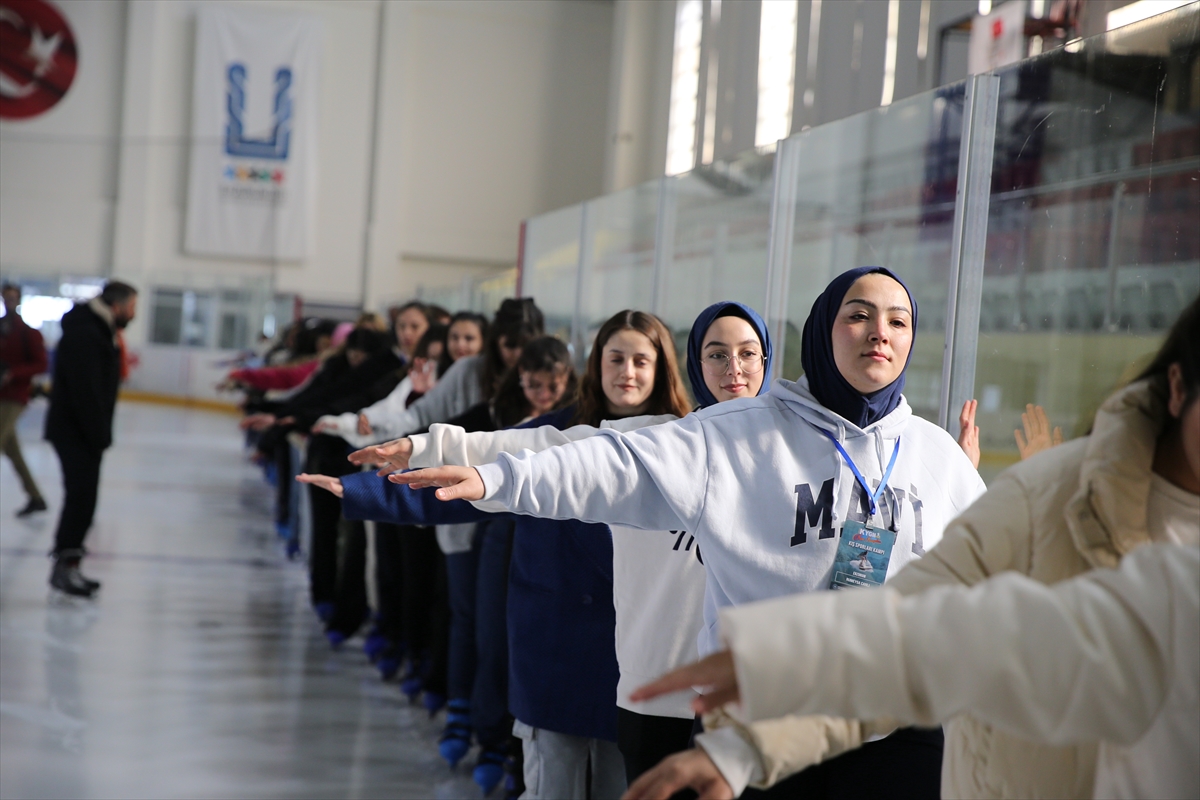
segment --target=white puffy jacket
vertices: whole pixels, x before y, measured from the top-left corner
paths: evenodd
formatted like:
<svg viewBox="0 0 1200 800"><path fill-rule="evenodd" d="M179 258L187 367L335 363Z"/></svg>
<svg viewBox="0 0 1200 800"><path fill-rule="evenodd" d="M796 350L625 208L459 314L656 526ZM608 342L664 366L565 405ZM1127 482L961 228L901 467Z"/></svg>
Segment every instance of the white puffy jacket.
<svg viewBox="0 0 1200 800"><path fill-rule="evenodd" d="M1058 746L1102 740L1093 794L1098 797L1200 797L1200 546L1163 544L1143 547L1124 560L1118 570L1097 570L1051 587L1012 572L970 587L938 586L908 597L886 589L791 597L721 611L721 633L733 652L741 693L741 712L747 719L770 718L784 711L831 713L864 718L886 715L917 724L936 724L968 714L1014 736Z"/></svg>

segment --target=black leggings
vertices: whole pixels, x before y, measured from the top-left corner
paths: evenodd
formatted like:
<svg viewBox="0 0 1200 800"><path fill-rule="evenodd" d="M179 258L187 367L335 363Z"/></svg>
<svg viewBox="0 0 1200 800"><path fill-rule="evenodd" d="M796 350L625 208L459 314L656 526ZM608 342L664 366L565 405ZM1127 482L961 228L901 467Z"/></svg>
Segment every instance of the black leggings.
<svg viewBox="0 0 1200 800"><path fill-rule="evenodd" d="M890 800L924 800L940 798L943 734L941 728L927 729L911 727L900 729L883 739L871 742L820 764L808 768L784 780L767 790L748 789L740 796L746 800L783 800L787 798L824 798L869 797Z"/></svg>
<svg viewBox="0 0 1200 800"><path fill-rule="evenodd" d="M693 719L682 719L641 714L618 707L617 743L624 761L628 785L632 785L635 780L670 755L689 749L693 727ZM695 796L689 789L687 794L677 793L676 797Z"/></svg>

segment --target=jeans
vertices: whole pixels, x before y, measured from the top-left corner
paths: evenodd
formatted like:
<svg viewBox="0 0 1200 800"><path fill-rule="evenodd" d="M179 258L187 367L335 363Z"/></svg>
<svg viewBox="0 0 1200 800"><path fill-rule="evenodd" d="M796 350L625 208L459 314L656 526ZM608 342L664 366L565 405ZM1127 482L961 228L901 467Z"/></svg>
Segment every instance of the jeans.
<svg viewBox="0 0 1200 800"><path fill-rule="evenodd" d="M53 554L57 556L82 557L84 538L92 524L98 497L98 489L103 451L98 451L80 442L61 440L51 442L61 462L65 493L63 505L57 529Z"/></svg>
<svg viewBox="0 0 1200 800"><path fill-rule="evenodd" d="M521 800L557 800L561 798L590 798L594 800L618 799L626 789L625 769L622 757L615 743L597 739L589 739L532 727L518 720L513 727L513 733L521 739L524 764L525 793L521 795Z"/></svg>

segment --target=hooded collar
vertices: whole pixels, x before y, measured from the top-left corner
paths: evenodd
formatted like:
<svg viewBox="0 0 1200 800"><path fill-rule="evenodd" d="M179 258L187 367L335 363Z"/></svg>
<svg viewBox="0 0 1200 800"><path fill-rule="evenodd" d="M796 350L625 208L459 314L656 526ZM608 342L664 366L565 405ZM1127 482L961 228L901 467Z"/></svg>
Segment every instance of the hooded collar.
<svg viewBox="0 0 1200 800"><path fill-rule="evenodd" d="M779 380L770 388L769 395L781 402L805 421L817 428L829 432L843 443L863 436L875 436L877 440L892 439L900 436L912 415L912 411L902 394L895 408L884 416L864 427L842 417L820 402L811 391L807 377L803 375L798 381Z"/></svg>
<svg viewBox="0 0 1200 800"><path fill-rule="evenodd" d="M1153 458L1158 438L1167 420L1166 401L1149 381L1138 381L1116 392L1105 401L1097 413L1081 464L1079 490L1068 503L1064 513L1075 544L1084 557L1095 567L1115 567L1123 556L1136 547L1150 541L1147 513Z"/></svg>
<svg viewBox="0 0 1200 800"><path fill-rule="evenodd" d="M691 329L687 344L687 372L693 395L703 409L719 402L706 385L702 368L702 349L704 338L709 328L716 319L728 316L735 316L746 320L756 332L762 345L764 362L763 379L758 395L766 393L771 385L773 350L767 325L758 313L748 306L733 301L721 301L708 306L698 315Z"/></svg>
<svg viewBox="0 0 1200 800"><path fill-rule="evenodd" d="M858 279L868 274L878 273L890 277L904 288L909 298L912 311L913 347L915 343L917 324L917 304L907 286L891 271L883 267L874 266L851 269L834 278L816 299L804 326L802 342L802 365L814 395L824 405L845 419L863 428L891 413L901 402L908 360L900 374L891 384L878 391L865 395L859 392L842 376L835 363L832 344L832 329L846 293ZM911 359L912 349L911 345L907 359Z"/></svg>
<svg viewBox="0 0 1200 800"><path fill-rule="evenodd" d="M87 301L86 306L94 313L104 321L115 338L117 331L114 317L111 308L106 304L97 296Z"/></svg>

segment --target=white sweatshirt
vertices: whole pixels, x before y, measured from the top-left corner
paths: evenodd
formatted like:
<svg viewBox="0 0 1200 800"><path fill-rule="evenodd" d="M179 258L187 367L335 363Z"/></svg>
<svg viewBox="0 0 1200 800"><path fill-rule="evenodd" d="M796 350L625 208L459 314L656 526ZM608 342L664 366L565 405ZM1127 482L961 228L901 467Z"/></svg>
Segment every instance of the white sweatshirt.
<svg viewBox="0 0 1200 800"><path fill-rule="evenodd" d="M897 438L901 439L899 455L874 524L898 528L887 574L891 575L937 543L946 524L985 490L984 484L955 441L943 429L913 415L906 401L882 419L862 430L820 405L801 381L777 381L766 395L714 405L673 422L623 434L612 431L536 454L500 455L497 462L477 468L485 485L485 499L475 504L483 510L506 510L553 519L576 519L650 530L688 530L699 543L707 572L703 629L698 641L701 656L717 649L717 608L829 587L841 523L866 516L856 510L865 499L852 473L823 430L836 436L875 490Z"/></svg>
<svg viewBox="0 0 1200 800"><path fill-rule="evenodd" d="M741 695L739 715L754 721L794 713L827 713L854 718L891 717L920 724L937 724L967 712L1015 735L1047 744L1062 745L1100 740L1095 797L1200 797L1200 548L1193 545L1153 544L1137 548L1114 570L1095 570L1051 586L1009 571L973 587L937 587L904 598L887 589L779 599L721 612L721 633L733 652Z"/></svg>
<svg viewBox="0 0 1200 800"><path fill-rule="evenodd" d="M636 704L627 698L635 688L696 659L696 639L701 629L705 576L692 535L680 530L650 533L612 525L613 556L613 592L616 617L616 653L620 672L616 702L619 707L641 714L689 719L695 716L690 705L694 693L683 693ZM410 468L449 465L469 466L490 463L502 453L542 450L595 436L600 429L582 424L562 431L551 426L469 433L457 426L435 423L428 434L414 436ZM674 414L603 420L600 428L624 432L676 420Z"/></svg>
<svg viewBox="0 0 1200 800"><path fill-rule="evenodd" d="M403 413L408 398L412 391L412 381L407 375L386 397L358 412L349 412L338 415L327 415L320 418L317 423L333 427L328 432L344 439L354 447L360 448L392 438L384 435L383 426L388 425L390 420ZM372 433L365 435L358 434L358 417L360 413L366 416L372 428Z"/></svg>

